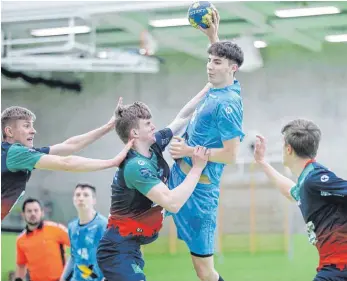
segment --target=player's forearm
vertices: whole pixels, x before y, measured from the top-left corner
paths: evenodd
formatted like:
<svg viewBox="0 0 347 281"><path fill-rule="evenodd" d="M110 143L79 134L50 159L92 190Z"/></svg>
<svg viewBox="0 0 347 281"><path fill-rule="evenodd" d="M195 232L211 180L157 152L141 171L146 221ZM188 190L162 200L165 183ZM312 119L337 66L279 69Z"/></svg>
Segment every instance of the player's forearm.
<svg viewBox="0 0 347 281"><path fill-rule="evenodd" d="M204 96L206 93L206 88L203 89L187 103L179 112L174 120L169 126L169 127L172 131L174 135L177 133L187 125L192 115L198 104Z"/></svg>
<svg viewBox="0 0 347 281"><path fill-rule="evenodd" d="M16 265L15 278L20 278L24 280L26 276L26 272L27 270L25 265L17 265L19 264Z"/></svg>
<svg viewBox="0 0 347 281"><path fill-rule="evenodd" d="M204 88L195 96L181 109L176 118L187 118L193 113L196 108L198 104L206 94L207 90Z"/></svg>
<svg viewBox="0 0 347 281"><path fill-rule="evenodd" d="M237 153L236 149L217 148L213 148L208 150L210 151L209 162L212 162L226 164L232 164L236 162Z"/></svg>
<svg viewBox="0 0 347 281"><path fill-rule="evenodd" d="M209 153L210 155L208 159L209 162L212 162L226 164L232 164L236 162L237 152L237 148L233 149L225 148L226 147L222 148L213 148L209 149ZM194 152L194 147L188 146L187 145L184 152L185 156L190 157L192 157Z"/></svg>
<svg viewBox="0 0 347 281"><path fill-rule="evenodd" d="M170 201L169 206L167 210L173 213L177 213L185 203L191 195L199 181L203 169L193 167L187 175L185 179L182 183L172 190L170 192Z"/></svg>
<svg viewBox="0 0 347 281"><path fill-rule="evenodd" d="M77 152L99 139L109 132L111 131L114 126L111 124L106 124L94 130L88 132L84 134L72 137L63 142L64 148L63 154L72 154Z"/></svg>
<svg viewBox="0 0 347 281"><path fill-rule="evenodd" d="M219 38L218 35L213 35L215 36L209 36L208 38L211 44L218 42L219 42Z"/></svg>
<svg viewBox="0 0 347 281"><path fill-rule="evenodd" d="M68 156L64 157L56 156L54 157L61 157L58 159L50 160L46 161L43 156L34 167L38 169L51 170L65 171L76 172L87 172L96 171L118 166L120 164L117 158L105 160L98 159L94 159L86 158L78 156Z"/></svg>
<svg viewBox="0 0 347 281"><path fill-rule="evenodd" d="M261 167L267 176L280 191L284 196L291 200L293 200L293 199L290 193L290 190L295 184L292 180L284 176L275 169L268 163L264 161L259 163Z"/></svg>
<svg viewBox="0 0 347 281"><path fill-rule="evenodd" d="M65 161L66 165L66 169L69 171L81 172L85 172L96 171L105 169L117 166L119 166L120 163L115 159L109 159L105 160L97 159L93 159L76 156L68 156Z"/></svg>

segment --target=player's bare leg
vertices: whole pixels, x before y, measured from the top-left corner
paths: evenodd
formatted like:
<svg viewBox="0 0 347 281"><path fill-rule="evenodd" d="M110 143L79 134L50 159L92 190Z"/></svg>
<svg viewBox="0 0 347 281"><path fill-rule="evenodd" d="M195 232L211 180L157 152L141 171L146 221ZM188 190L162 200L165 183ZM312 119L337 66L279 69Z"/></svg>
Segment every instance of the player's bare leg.
<svg viewBox="0 0 347 281"><path fill-rule="evenodd" d="M223 281L223 280L219 275L215 269L214 266L214 260L213 256L207 257L201 257L193 256L192 254L192 261L196 272L198 277L201 281Z"/></svg>

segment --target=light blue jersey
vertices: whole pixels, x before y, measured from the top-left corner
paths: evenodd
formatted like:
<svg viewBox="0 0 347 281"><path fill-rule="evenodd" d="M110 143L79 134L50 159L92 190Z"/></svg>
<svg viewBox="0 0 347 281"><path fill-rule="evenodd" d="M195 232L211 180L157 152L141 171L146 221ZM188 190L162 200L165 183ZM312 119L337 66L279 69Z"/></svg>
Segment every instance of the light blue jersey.
<svg viewBox="0 0 347 281"><path fill-rule="evenodd" d="M73 270L72 281L98 281L102 280L103 276L98 266L96 256L97 247L107 227L107 218L97 213L94 219L86 225L80 225L78 217L68 224L68 232L71 244L71 257L69 263Z"/></svg>
<svg viewBox="0 0 347 281"><path fill-rule="evenodd" d="M186 242L192 254L200 257L213 255L214 251L214 247L217 213L220 189L219 184L225 164L209 162L203 172L203 174L193 193L177 214L172 214L177 228L178 238ZM199 145L209 148L222 148L225 141L237 138L243 139L244 135L242 131L243 113L243 106L242 99L240 95L240 84L235 80L234 84L221 89L211 89L197 107L184 135L189 146L193 147ZM191 157L185 157L181 162L175 162L170 172L169 183L169 188L173 189L180 185L185 179L187 172L183 165L185 161L190 166L192 166Z"/></svg>
<svg viewBox="0 0 347 281"><path fill-rule="evenodd" d="M224 88L218 89L211 89L200 103L194 113L190 123L187 128L185 136L189 146L193 146L200 145L209 148L223 148L223 142L238 137L242 140L245 134L242 132L243 114L243 103L240 94L241 90L239 82L235 80L234 84ZM204 175L207 175L212 184L219 185L224 166L225 164L209 162L203 172ZM183 159L192 166L191 158L187 157Z"/></svg>

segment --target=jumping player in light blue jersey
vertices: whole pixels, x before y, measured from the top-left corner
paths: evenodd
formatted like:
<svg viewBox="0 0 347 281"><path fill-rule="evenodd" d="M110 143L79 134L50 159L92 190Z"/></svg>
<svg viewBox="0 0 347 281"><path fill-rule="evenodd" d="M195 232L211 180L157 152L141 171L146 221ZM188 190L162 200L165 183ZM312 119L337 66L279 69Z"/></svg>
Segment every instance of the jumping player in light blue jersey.
<svg viewBox="0 0 347 281"><path fill-rule="evenodd" d="M197 107L183 137L175 137L176 141L171 144L170 153L176 161L172 167L169 179L169 188L174 189L182 183L192 167L191 158L194 146L203 146L209 149L209 161L200 178L199 182L192 195L178 213L173 215L174 220L177 228L178 238L185 241L191 253L193 264L199 279L203 281L220 281L224 279L215 271L213 257L215 240L217 211L220 189L220 181L224 166L235 162L239 145L245 135L242 130L243 114L243 107L240 84L235 78L235 73L243 63L243 53L239 46L229 41L219 42L217 33L219 20L218 12L214 11L213 22L210 21L210 28L203 30L210 40L211 44L208 50L208 61L207 66L208 80L213 86Z"/></svg>
<svg viewBox="0 0 347 281"><path fill-rule="evenodd" d="M68 224L68 230L71 247L71 257L65 268L61 281L65 280L78 281L100 281L103 279L103 275L98 265L96 257L96 251L100 240L105 232L107 225L107 218L99 214L94 207L96 203L96 188L90 184L78 183L75 189L73 200L75 206L78 212L78 217Z"/></svg>

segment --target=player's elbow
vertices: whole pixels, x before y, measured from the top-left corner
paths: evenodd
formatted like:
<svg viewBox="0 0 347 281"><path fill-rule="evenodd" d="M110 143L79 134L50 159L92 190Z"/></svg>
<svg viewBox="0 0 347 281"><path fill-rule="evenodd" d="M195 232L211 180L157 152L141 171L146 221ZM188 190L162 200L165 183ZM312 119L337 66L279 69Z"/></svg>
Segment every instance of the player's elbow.
<svg viewBox="0 0 347 281"><path fill-rule="evenodd" d="M165 208L165 209L171 213L176 214L178 213L182 206L180 206L177 204L171 204L169 205Z"/></svg>
<svg viewBox="0 0 347 281"><path fill-rule="evenodd" d="M182 206L182 204L180 204L174 200L171 196L168 196L166 202L165 201L165 206L161 206L163 207L168 211L171 213L175 214L178 213Z"/></svg>
<svg viewBox="0 0 347 281"><path fill-rule="evenodd" d="M60 163L60 170L65 171L74 171L76 166L74 162L74 161L73 157L69 156L65 156L67 157L62 157Z"/></svg>
<svg viewBox="0 0 347 281"><path fill-rule="evenodd" d="M165 209L171 213L176 214L178 213L181 207L180 207L176 205L171 205L173 206L169 206L165 208Z"/></svg>

